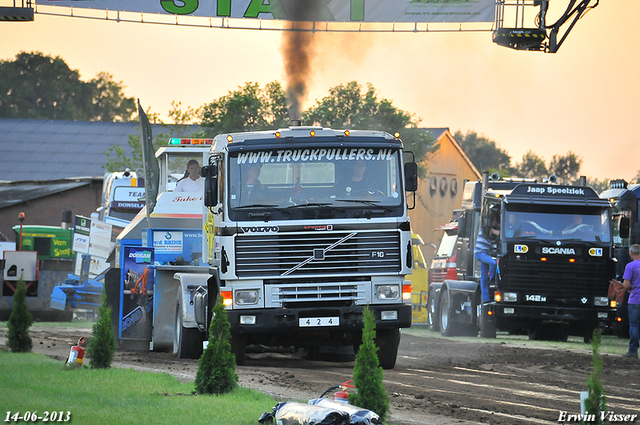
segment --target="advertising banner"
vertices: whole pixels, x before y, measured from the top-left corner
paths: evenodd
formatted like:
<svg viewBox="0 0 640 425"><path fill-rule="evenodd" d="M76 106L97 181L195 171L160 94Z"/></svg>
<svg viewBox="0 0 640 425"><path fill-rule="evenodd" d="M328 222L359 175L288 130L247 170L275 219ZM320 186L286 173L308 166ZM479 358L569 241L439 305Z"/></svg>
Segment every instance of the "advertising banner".
<svg viewBox="0 0 640 425"><path fill-rule="evenodd" d="M151 340L151 335L153 319L153 271L149 267L154 263L154 252L152 248L124 246L124 259L121 278L121 291L120 322L119 337L123 339L144 340Z"/></svg>
<svg viewBox="0 0 640 425"><path fill-rule="evenodd" d="M112 232L112 225L102 222L93 220L91 223L90 237L89 254L92 256L99 257L104 259L108 258L112 248L111 238Z"/></svg>
<svg viewBox="0 0 640 425"><path fill-rule="evenodd" d="M85 254L89 253L90 240L91 224L91 220L92 219L80 216L76 216L74 222L74 228L72 246L72 250L78 253Z"/></svg>
<svg viewBox="0 0 640 425"><path fill-rule="evenodd" d="M144 201L146 194L145 187L117 186L114 190L113 200L111 201L110 208L116 210L139 210L145 205Z"/></svg>
<svg viewBox="0 0 640 425"><path fill-rule="evenodd" d="M37 4L145 13L152 13L206 17L261 19L269 20L329 22L377 22L381 23L400 22L493 22L495 17L495 0L303 0L215 0L208 1L192 0L141 0L133 2L129 0L37 0Z"/></svg>

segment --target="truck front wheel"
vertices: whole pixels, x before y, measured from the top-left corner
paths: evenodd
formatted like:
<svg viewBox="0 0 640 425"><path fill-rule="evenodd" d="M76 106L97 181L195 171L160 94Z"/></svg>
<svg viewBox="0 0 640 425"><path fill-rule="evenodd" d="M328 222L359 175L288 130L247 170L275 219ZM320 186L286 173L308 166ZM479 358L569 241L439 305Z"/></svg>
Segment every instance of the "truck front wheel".
<svg viewBox="0 0 640 425"><path fill-rule="evenodd" d="M480 309L480 334L482 338L496 338L496 325L492 316L489 315L490 305L482 304Z"/></svg>
<svg viewBox="0 0 640 425"><path fill-rule="evenodd" d="M242 335L236 334L232 334L230 342L231 347L231 351L234 355L236 359L236 365L244 365L245 359L246 345L247 347L246 338Z"/></svg>
<svg viewBox="0 0 640 425"><path fill-rule="evenodd" d="M439 316L436 301L435 292L432 288L428 294L427 307L426 305L427 311L427 322L429 330L435 332L439 331Z"/></svg>
<svg viewBox="0 0 640 425"><path fill-rule="evenodd" d="M440 332L442 336L457 336L456 324L453 320L453 314L450 307L450 303L448 291L447 289L442 289L440 296L439 320L440 328Z"/></svg>
<svg viewBox="0 0 640 425"><path fill-rule="evenodd" d="M378 357L380 365L383 369L393 369L395 366L400 339L400 329L380 329L376 331L376 337L375 342L378 349Z"/></svg>

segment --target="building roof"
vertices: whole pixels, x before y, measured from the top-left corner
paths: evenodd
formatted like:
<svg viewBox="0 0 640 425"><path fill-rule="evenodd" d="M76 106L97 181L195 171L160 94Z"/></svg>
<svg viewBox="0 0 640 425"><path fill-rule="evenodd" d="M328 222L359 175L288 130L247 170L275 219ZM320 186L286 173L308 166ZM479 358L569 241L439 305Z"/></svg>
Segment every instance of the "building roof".
<svg viewBox="0 0 640 425"><path fill-rule="evenodd" d="M45 181L35 181L0 184L0 209L47 196L91 184L93 182L102 183L102 178L80 178L78 179L72 179Z"/></svg>
<svg viewBox="0 0 640 425"><path fill-rule="evenodd" d="M125 123L15 119L0 119L0 181L37 181L56 180L79 177L102 177L107 170L103 168L108 158L104 152L113 146L118 144L127 154L131 151L128 145L128 135L140 135L139 122L129 122ZM178 137L198 131L197 125L182 126L153 124L152 131L154 138L159 134L170 133Z"/></svg>
<svg viewBox="0 0 640 425"><path fill-rule="evenodd" d="M441 128L421 128L424 130L428 131L433 138L437 141L444 133L449 131L449 127L443 127Z"/></svg>
<svg viewBox="0 0 640 425"><path fill-rule="evenodd" d="M470 159L466 153L462 148L453 135L448 127L442 128L425 128L422 130L428 131L435 140L439 142L442 136L447 135L447 139L451 144L458 152L461 158L466 162L470 169L477 177L477 178L481 178L481 174Z"/></svg>

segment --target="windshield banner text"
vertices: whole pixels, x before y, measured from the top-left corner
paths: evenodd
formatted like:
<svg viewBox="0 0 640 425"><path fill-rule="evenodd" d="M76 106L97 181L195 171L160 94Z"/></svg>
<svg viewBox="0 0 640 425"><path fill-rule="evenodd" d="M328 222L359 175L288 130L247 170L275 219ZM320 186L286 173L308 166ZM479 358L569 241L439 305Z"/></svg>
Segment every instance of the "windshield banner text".
<svg viewBox="0 0 640 425"><path fill-rule="evenodd" d="M338 148L330 149L323 148L319 149L287 149L272 151L258 151L243 153L239 153L237 159L237 164L274 163L323 161L377 161L392 160L395 150L390 149Z"/></svg>

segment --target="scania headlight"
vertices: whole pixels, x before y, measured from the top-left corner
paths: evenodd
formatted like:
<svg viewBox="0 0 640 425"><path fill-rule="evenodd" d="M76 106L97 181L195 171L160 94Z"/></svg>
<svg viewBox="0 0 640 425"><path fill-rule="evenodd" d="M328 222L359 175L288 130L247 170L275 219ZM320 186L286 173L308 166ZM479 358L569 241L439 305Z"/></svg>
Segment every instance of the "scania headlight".
<svg viewBox="0 0 640 425"><path fill-rule="evenodd" d="M253 305L258 303L259 298L259 294L258 290L240 290L235 292L235 301L237 305Z"/></svg>
<svg viewBox="0 0 640 425"><path fill-rule="evenodd" d="M595 306L605 306L605 307L609 305L609 301L607 297L596 297L595 296L594 301Z"/></svg>
<svg viewBox="0 0 640 425"><path fill-rule="evenodd" d="M506 291L503 295L503 301L506 302L517 302L518 298L518 297L517 293L507 292Z"/></svg>
<svg viewBox="0 0 640 425"><path fill-rule="evenodd" d="M379 285L376 289L376 295L379 300L399 299L400 293L400 289L399 285Z"/></svg>

